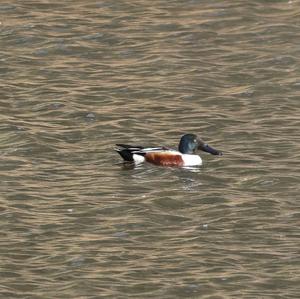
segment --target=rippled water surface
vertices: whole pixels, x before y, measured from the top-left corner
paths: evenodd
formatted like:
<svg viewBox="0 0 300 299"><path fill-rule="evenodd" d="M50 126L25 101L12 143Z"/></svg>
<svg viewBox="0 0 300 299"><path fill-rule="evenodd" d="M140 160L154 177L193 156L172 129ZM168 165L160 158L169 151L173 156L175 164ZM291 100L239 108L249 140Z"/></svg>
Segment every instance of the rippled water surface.
<svg viewBox="0 0 300 299"><path fill-rule="evenodd" d="M8 0L0 2L0 105L1 109L0 160L0 214L0 298L300 298L300 281L299 139L300 111L300 4L299 0L273 1L139 0L67 1L33 1ZM115 142L176 147L181 134L189 132L198 134L211 145L225 152L221 158L201 153L205 165L195 169L163 168L145 164L134 167L123 166L117 153L113 151Z"/></svg>

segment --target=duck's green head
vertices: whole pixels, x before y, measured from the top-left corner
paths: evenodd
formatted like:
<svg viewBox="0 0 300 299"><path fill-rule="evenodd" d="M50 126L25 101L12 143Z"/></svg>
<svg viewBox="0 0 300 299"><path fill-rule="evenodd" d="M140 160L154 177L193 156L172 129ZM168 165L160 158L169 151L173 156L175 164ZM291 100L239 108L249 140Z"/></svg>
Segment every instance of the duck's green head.
<svg viewBox="0 0 300 299"><path fill-rule="evenodd" d="M186 134L181 137L178 150L183 154L194 154L197 149L207 152L214 155L222 155L222 152L219 151L211 147L202 140L201 138L197 137L197 135L193 134Z"/></svg>

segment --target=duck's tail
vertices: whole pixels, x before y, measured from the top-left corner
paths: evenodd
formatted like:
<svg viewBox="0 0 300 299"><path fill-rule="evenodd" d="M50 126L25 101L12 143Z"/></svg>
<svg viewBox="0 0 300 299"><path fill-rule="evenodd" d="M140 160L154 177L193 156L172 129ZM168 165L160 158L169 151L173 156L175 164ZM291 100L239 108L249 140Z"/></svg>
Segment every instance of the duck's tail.
<svg viewBox="0 0 300 299"><path fill-rule="evenodd" d="M135 146L124 144L116 144L117 147L115 149L116 153L117 151L123 159L128 162L135 162L136 160L134 156L134 155L138 155L141 157L142 157L146 154L143 152L142 153L143 147L139 146Z"/></svg>

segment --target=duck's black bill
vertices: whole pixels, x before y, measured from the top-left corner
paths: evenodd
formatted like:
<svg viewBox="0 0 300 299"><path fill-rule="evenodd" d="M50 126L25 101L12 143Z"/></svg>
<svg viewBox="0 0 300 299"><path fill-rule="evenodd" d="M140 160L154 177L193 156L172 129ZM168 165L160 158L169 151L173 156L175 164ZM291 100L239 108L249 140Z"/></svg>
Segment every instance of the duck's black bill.
<svg viewBox="0 0 300 299"><path fill-rule="evenodd" d="M211 147L207 144L202 144L204 145L200 145L199 148L201 150L209 153L213 155L223 155L223 153L222 152L215 149Z"/></svg>

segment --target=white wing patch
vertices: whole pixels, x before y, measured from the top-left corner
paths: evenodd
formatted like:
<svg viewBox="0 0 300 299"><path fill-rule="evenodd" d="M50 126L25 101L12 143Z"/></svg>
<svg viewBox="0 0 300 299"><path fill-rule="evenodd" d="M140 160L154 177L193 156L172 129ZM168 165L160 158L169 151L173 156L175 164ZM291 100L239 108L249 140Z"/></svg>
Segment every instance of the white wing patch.
<svg viewBox="0 0 300 299"><path fill-rule="evenodd" d="M166 152L164 151L172 152L176 152L176 151L168 149L169 148L158 147L154 147L152 148L145 148L137 150L134 150L133 153L142 153L157 152Z"/></svg>

